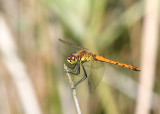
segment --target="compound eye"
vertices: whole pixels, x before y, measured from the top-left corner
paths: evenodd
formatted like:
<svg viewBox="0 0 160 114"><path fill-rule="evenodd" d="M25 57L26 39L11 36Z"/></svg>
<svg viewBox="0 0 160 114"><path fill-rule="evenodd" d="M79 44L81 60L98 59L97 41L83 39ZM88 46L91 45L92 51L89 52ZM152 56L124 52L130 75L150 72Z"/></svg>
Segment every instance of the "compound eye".
<svg viewBox="0 0 160 114"><path fill-rule="evenodd" d="M74 61L75 61L75 57L76 59L75 55L71 54L72 55L69 55L68 59Z"/></svg>

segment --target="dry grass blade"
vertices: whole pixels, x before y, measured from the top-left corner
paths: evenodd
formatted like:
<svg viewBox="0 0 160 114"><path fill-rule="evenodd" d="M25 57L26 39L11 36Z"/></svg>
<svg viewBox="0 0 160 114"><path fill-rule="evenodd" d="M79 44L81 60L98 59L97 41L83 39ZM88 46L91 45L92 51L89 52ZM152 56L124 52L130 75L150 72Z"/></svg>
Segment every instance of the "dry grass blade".
<svg viewBox="0 0 160 114"><path fill-rule="evenodd" d="M72 87L74 87L74 84L71 77L69 73L66 73L67 77L68 77L71 88L73 88L72 91L73 97L74 97L74 101L76 106L77 112L79 114L81 114L81 110L79 104L78 99L76 95L76 91L75 88ZM67 71L68 71L68 69L66 65L64 63L64 70Z"/></svg>
<svg viewBox="0 0 160 114"><path fill-rule="evenodd" d="M41 109L39 105L37 97L33 87L32 82L29 77L25 68L25 66L23 62L18 55L17 50L16 44L15 43L13 39L15 39L11 34L9 27L8 27L6 22L2 15L0 15L0 48L2 55L2 60L4 63L7 69L10 74L10 76L15 84L18 95L20 100L23 107L24 113L27 114L42 114Z"/></svg>
<svg viewBox="0 0 160 114"><path fill-rule="evenodd" d="M145 14L146 12L146 16L144 21L144 25L142 41L142 51L141 62L142 70L140 73L140 85L139 87L137 99L136 114L149 114L151 105L150 105L152 98L152 94L151 94L153 90L155 74L156 66L157 63L156 60L158 50L158 41L159 19L159 3L158 5L159 0L155 0L149 1L151 0L146 0L146 4L145 5L146 9Z"/></svg>

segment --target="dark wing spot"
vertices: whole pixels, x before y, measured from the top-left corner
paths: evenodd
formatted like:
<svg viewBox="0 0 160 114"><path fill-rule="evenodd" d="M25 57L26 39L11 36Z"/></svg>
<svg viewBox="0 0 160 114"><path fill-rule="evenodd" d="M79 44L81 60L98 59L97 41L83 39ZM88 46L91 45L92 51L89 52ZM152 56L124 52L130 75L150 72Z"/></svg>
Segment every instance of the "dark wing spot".
<svg viewBox="0 0 160 114"><path fill-rule="evenodd" d="M118 65L118 63L115 64Z"/></svg>

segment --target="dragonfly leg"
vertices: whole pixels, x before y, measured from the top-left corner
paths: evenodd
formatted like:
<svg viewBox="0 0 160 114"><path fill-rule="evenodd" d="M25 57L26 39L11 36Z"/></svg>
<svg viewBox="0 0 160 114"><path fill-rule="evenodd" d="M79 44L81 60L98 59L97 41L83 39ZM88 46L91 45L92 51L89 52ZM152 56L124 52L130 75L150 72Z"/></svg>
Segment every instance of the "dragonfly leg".
<svg viewBox="0 0 160 114"><path fill-rule="evenodd" d="M69 68L71 69L67 72L66 70L66 72L71 74L78 75L80 74L80 64L75 65L73 68Z"/></svg>
<svg viewBox="0 0 160 114"><path fill-rule="evenodd" d="M87 78L87 74L85 69L82 63L82 69L83 67L84 74L83 78L76 83L73 88L74 89L78 84L82 82ZM79 69L79 71L80 71L80 70Z"/></svg>
<svg viewBox="0 0 160 114"><path fill-rule="evenodd" d="M67 66L68 68L73 69L77 66L76 64L72 66Z"/></svg>

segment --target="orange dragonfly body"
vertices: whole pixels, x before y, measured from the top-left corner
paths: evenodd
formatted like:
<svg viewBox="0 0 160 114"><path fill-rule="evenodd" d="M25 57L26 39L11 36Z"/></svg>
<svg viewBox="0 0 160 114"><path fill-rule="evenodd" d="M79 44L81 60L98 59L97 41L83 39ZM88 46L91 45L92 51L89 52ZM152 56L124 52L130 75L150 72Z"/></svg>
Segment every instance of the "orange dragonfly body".
<svg viewBox="0 0 160 114"><path fill-rule="evenodd" d="M83 50L79 52L74 55L75 56L76 56L79 61L84 62L90 61L93 60L98 61L105 62L113 64L127 68L135 71L139 71L141 70L136 67L132 65L127 64L118 62L116 61L114 61L110 59L108 59L98 54L93 54L93 53L86 50Z"/></svg>
<svg viewBox="0 0 160 114"><path fill-rule="evenodd" d="M60 39L59 40L59 41L67 45L77 48L81 49L82 50L74 54L70 54L67 59L67 62L72 65L73 65L73 66L69 72L70 73L76 75L80 74L80 66L82 66L84 73L84 77L80 80L74 85L74 88L80 83L85 80L88 76L86 70L85 71L85 66L83 64L90 61L94 61L110 63L116 65L124 67L130 69L134 71L139 71L141 70L136 67L135 66L123 63L122 63L108 59L98 54L95 54L91 52L84 48L74 45L73 44ZM101 80L101 78L94 79L96 78L94 77L97 77L97 73L93 73L92 74L90 77L88 82L90 93L92 93L98 85ZM102 77L100 74L99 77ZM96 76L92 76L96 74Z"/></svg>

